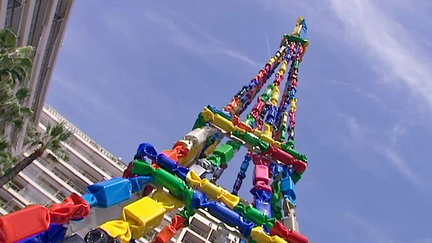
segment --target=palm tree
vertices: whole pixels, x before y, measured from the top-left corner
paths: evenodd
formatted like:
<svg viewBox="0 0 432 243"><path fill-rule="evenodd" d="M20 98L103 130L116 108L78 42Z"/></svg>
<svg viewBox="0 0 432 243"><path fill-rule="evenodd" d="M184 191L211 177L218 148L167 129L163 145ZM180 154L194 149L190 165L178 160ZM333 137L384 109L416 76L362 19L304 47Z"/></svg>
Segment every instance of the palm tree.
<svg viewBox="0 0 432 243"><path fill-rule="evenodd" d="M0 174L3 174L4 171L6 171L11 168L12 166L18 162L18 158L14 157L13 156L11 152L9 151L10 147L10 144L5 137L0 137Z"/></svg>
<svg viewBox="0 0 432 243"><path fill-rule="evenodd" d="M61 143L67 141L71 135L70 131L65 128L63 123L59 123L53 126L52 127L49 123L46 128L46 131L42 132L37 131L37 129L32 126L28 127L26 143L29 144L33 151L30 155L24 158L19 162L12 168L6 171L4 175L0 177L0 188L9 181L21 171L33 162L33 161L42 156L47 149L53 152L54 155L49 154L46 158L51 160L56 161L60 158L66 161L68 160L68 155L66 151L61 147Z"/></svg>
<svg viewBox="0 0 432 243"><path fill-rule="evenodd" d="M0 122L7 124L12 124L14 129L20 129L22 126L26 117L32 116L32 111L24 105L25 101L29 94L27 86L27 81L32 68L32 62L30 58L34 47L28 46L16 48L17 37L11 30L0 30ZM0 137L0 176L0 187L9 181L21 171L29 165L36 159L42 156L48 148L54 155L48 154L47 159L55 161L58 159L68 160L68 156L61 146L61 142L67 141L71 133L61 123L54 126L48 125L44 132L39 132L32 123L28 125L26 132L26 143L33 151L29 156L25 157L19 162L17 157L13 157L11 153L11 145L5 137Z"/></svg>
<svg viewBox="0 0 432 243"><path fill-rule="evenodd" d="M15 129L21 128L25 117L32 115L32 111L27 107L23 105L26 98L28 97L29 91L27 87L27 80L32 68L32 62L30 58L34 47L28 46L16 48L17 39L16 36L11 30L7 29L5 30L0 30L0 120L6 123L13 124Z"/></svg>

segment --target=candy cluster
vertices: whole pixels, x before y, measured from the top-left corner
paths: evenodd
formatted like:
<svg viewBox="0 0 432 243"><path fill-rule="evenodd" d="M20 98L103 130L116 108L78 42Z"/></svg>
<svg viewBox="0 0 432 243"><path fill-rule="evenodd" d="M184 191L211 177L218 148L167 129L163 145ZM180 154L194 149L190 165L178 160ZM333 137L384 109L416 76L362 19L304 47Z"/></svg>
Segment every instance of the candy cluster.
<svg viewBox="0 0 432 243"><path fill-rule="evenodd" d="M307 29L304 19L299 18L292 34L284 36L278 50L252 80L249 85L243 87L233 98L230 103L221 109L209 105L199 114L192 131L175 143L172 149L158 153L155 147L147 143L141 143L133 160L123 174L123 178L115 178L88 186L87 193L81 197L74 193L62 203L46 208L39 205L33 205L19 211L0 217L0 242L131 242L145 235L160 224L165 213L174 210L178 210L172 221L161 230L155 238L153 242L168 242L181 229L188 226L191 217L199 210L205 210L224 223L235 228L248 242L272 242L307 243L308 239L299 233L296 217L296 195L294 186L300 179L307 167L307 157L294 149L294 135L297 100L298 68L309 42L305 38ZM65 237L69 222L78 222L84 220L96 208L110 208L125 202L129 202L122 209L119 218L106 221L88 232L84 238L74 235ZM227 169L229 162L243 145L247 150L231 192L215 183ZM248 205L238 195L251 160L254 165L253 187L250 191L254 198L252 203ZM240 117L255 98L257 102L242 121ZM256 96L274 73L274 79L259 97ZM286 76L286 83L282 95L280 88ZM138 199L129 203L138 192L142 194ZM220 144L224 138L228 138L227 142Z"/></svg>

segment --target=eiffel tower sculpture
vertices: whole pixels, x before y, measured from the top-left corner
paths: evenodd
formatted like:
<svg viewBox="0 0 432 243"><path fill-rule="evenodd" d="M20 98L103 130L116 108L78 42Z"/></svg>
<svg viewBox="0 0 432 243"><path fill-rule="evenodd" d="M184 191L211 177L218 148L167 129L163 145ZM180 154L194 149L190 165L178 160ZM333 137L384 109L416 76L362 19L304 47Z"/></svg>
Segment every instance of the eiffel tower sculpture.
<svg viewBox="0 0 432 243"><path fill-rule="evenodd" d="M199 115L191 131L174 144L173 148L158 153L155 147L148 143L140 144L133 161L124 172L122 178L114 178L88 186L86 195L71 194L60 204L55 204L48 208L38 205L31 205L19 211L0 217L0 242L99 242L134 242L161 224L164 214L173 210L178 210L170 224L166 225L154 238L154 242L169 242L176 232L189 225L190 218L199 210L204 210L212 215L241 235L241 242L307 243L308 239L299 232L296 211L296 195L294 187L301 178L308 165L307 157L294 149L297 103L298 69L309 43L306 39L307 26L304 19L300 17L292 34L285 34L276 53L247 85L243 87L222 110L208 104ZM247 150L231 192L215 184L227 168L230 161L243 145ZM249 204L237 196L251 161L254 167L252 188L253 202ZM81 227L88 229L84 238L75 233ZM248 114L241 119L241 116L253 101L257 101ZM258 97L259 92L274 73L274 79ZM286 75L286 81L282 90L281 86Z"/></svg>

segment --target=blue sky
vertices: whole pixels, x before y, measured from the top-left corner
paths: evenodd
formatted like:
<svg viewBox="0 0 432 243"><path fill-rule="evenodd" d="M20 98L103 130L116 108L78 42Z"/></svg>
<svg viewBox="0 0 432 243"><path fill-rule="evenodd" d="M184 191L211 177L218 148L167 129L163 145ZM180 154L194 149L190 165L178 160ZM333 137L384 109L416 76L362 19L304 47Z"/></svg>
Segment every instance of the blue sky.
<svg viewBox="0 0 432 243"><path fill-rule="evenodd" d="M300 230L314 242L393 242L432 243L430 227L432 196L432 152L430 145L432 134L432 65L430 37L432 18L428 17L432 4L427 1L396 1L348 0L298 1L170 1L76 1L46 101L81 129L113 153L129 162L140 142L150 142L160 151L168 148L190 130L198 114L206 104L223 107L241 87L248 83L276 50L283 34L291 32L299 14L305 18L309 27L308 36L311 44L300 67L299 77L296 149L308 155L310 166L296 188ZM244 155L241 150L219 182L230 190ZM250 173L240 194L250 199L248 191L251 185Z"/></svg>

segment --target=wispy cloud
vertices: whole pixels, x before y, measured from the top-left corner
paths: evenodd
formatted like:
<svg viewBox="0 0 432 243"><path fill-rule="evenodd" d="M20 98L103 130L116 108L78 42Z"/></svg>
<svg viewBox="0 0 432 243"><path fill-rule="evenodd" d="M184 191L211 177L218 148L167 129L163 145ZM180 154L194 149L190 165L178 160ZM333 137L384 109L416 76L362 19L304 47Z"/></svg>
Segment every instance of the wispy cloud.
<svg viewBox="0 0 432 243"><path fill-rule="evenodd" d="M422 44L413 40L415 33L412 33L412 24L406 27L399 23L391 14L379 7L376 3L369 0L330 0L331 8L344 24L349 41L370 58L370 62L373 66L378 65L375 69L380 70L381 74L386 76L387 81L402 81L416 94L420 94L428 104L432 111L432 82L430 82L432 76L432 72L430 68L432 61L423 54L427 52ZM391 6L391 1L387 3ZM393 85L398 83L392 82Z"/></svg>
<svg viewBox="0 0 432 243"><path fill-rule="evenodd" d="M376 221L359 215L352 211L350 211L345 213L346 220L353 223L354 227L359 229L358 231L365 235L369 238L369 242L378 243L431 243L432 241L431 237L422 238L418 236L408 236L410 241L406 241L406 239L401 239L390 232L392 230L388 228L387 229L386 224L384 224Z"/></svg>
<svg viewBox="0 0 432 243"><path fill-rule="evenodd" d="M270 47L269 40L268 42L268 37L269 36L265 35L266 44L268 55L271 56Z"/></svg>
<svg viewBox="0 0 432 243"><path fill-rule="evenodd" d="M217 44L223 45L223 44L220 40L213 38L210 34L205 31L197 24L185 16L173 11L170 11L168 10L171 16L179 19L194 30L198 32L208 40Z"/></svg>
<svg viewBox="0 0 432 243"><path fill-rule="evenodd" d="M359 123L357 119L353 116L344 114L342 113L338 113L338 116L343 119L348 128L351 139L357 142L358 143L364 143L365 139L364 133L368 132L368 128Z"/></svg>
<svg viewBox="0 0 432 243"><path fill-rule="evenodd" d="M355 227L357 227L370 238L371 242L378 243L397 243L401 241L399 241L395 239L390 237L383 231L382 227L371 221L361 217L355 213L353 212L349 212L345 214L346 219L354 223Z"/></svg>
<svg viewBox="0 0 432 243"><path fill-rule="evenodd" d="M418 187L422 188L423 185L419 177L412 169L400 153L395 149L394 145L387 140L380 139L385 132L377 130L358 121L358 119L353 116L341 113L337 113L339 117L342 118L348 129L349 135L345 140L344 145L351 148L362 151L362 150L373 151L378 155L384 157L390 166L396 170L409 181ZM391 129L390 135L390 139L397 140L397 137L401 135L400 132L402 128L399 129L397 125ZM361 162L360 166L368 166L363 162Z"/></svg>
<svg viewBox="0 0 432 243"><path fill-rule="evenodd" d="M62 100L68 104L71 108L80 113L85 117L90 118L96 121L102 122L101 117L112 119L116 121L121 127L133 127L138 131L144 134L152 134L161 135L158 131L153 129L149 124L145 124L145 122L138 122L130 117L130 113L123 112L123 109L115 104L127 104L124 100L117 102L113 100L106 99L106 97L90 86L84 86L71 81L70 79L58 72L57 71L53 78L53 82L58 85L57 92L53 96L57 99ZM76 99L71 99L70 97L74 97Z"/></svg>
<svg viewBox="0 0 432 243"><path fill-rule="evenodd" d="M392 128L390 132L390 141L394 146L399 141L400 137L404 135L407 131L408 129L409 123L404 121L401 121L392 127Z"/></svg>
<svg viewBox="0 0 432 243"><path fill-rule="evenodd" d="M170 36L170 40L173 44L178 45L200 56L207 58L209 54L222 54L242 62L254 68L258 68L263 66L250 57L228 47L223 43L206 32L195 23L183 17L179 20L185 21L187 25L196 31L202 36L198 37L182 28L173 20L155 12L147 11L144 14L146 18L156 24L161 26L162 29L167 29Z"/></svg>
<svg viewBox="0 0 432 243"><path fill-rule="evenodd" d="M414 173L407 163L402 157L396 150L388 146L386 146L382 148L379 148L379 150L388 160L393 166L395 168L406 178L416 185L418 186L422 186L418 176Z"/></svg>
<svg viewBox="0 0 432 243"><path fill-rule="evenodd" d="M253 67L260 68L258 67L263 66L254 61L250 58L234 50L230 49L222 48L221 51L225 54L233 58L241 61L248 64Z"/></svg>
<svg viewBox="0 0 432 243"><path fill-rule="evenodd" d="M338 80L330 80L330 82L334 85L342 86L352 90L358 94L362 97L367 99L378 104L379 105L384 109L389 111L393 111L387 105L379 96L371 93L370 91L366 92L358 87L350 83L337 81Z"/></svg>

